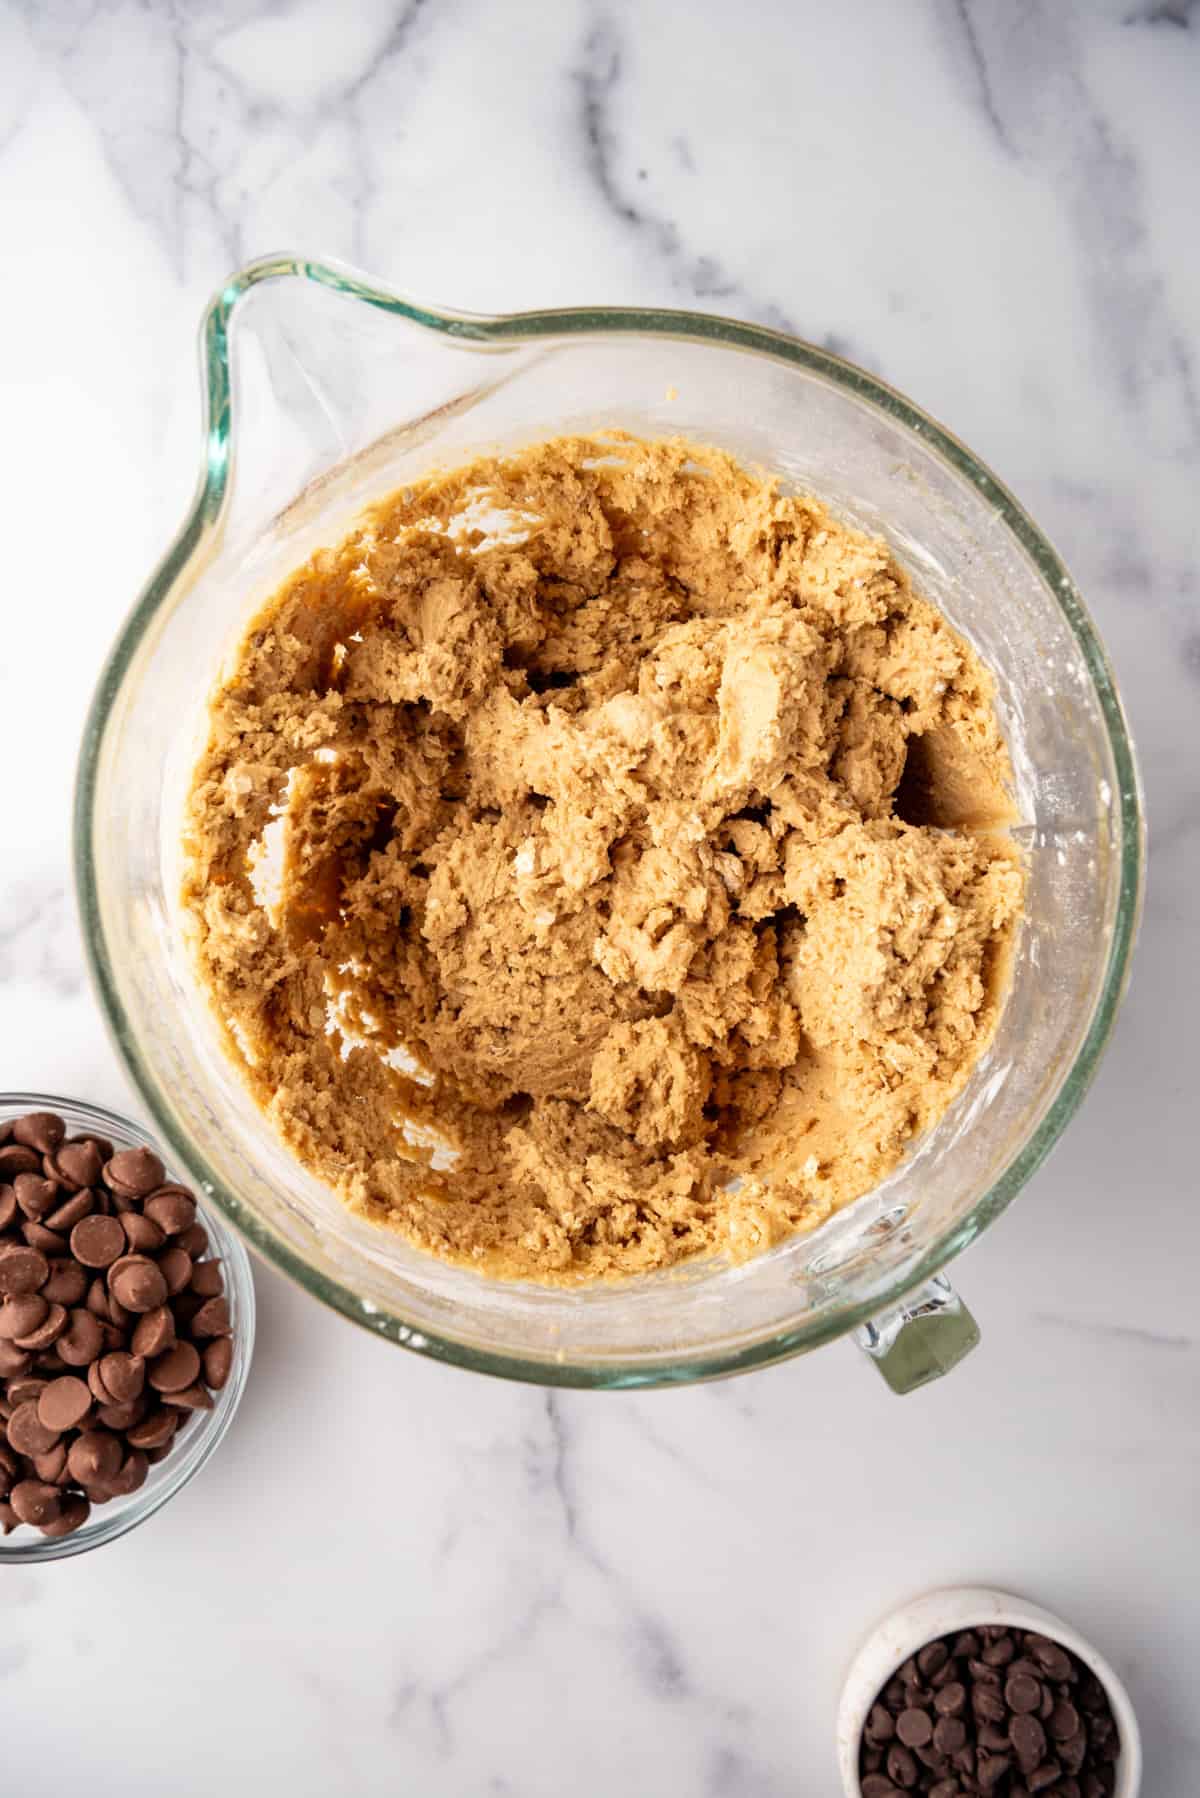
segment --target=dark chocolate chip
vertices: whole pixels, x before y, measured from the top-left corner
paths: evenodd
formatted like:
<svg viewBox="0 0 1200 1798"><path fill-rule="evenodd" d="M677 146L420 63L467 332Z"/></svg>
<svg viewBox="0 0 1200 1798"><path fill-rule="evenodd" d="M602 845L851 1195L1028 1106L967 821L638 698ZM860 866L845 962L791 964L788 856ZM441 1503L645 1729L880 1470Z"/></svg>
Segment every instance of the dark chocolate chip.
<svg viewBox="0 0 1200 1798"><path fill-rule="evenodd" d="M1073 1776L1080 1771L1087 1756L1088 1740L1085 1728L1081 1727L1077 1734L1056 1744L1057 1754L1067 1774Z"/></svg>
<svg viewBox="0 0 1200 1798"><path fill-rule="evenodd" d="M957 1680L945 1685L938 1691L934 1701L936 1711L943 1716L957 1716L962 1714L967 1705L967 1695L965 1686Z"/></svg>
<svg viewBox="0 0 1200 1798"><path fill-rule="evenodd" d="M1049 1721L1049 1734L1057 1743L1078 1735L1081 1725L1081 1718L1074 1705L1069 1700L1061 1699L1055 1706Z"/></svg>
<svg viewBox="0 0 1200 1798"><path fill-rule="evenodd" d="M972 1707L977 1718L992 1722L1000 1722L1006 1716L1006 1707L1003 1699L996 1687L986 1684L976 1684L972 1694Z"/></svg>
<svg viewBox="0 0 1200 1798"><path fill-rule="evenodd" d="M1046 1750L1046 1736L1042 1724L1038 1718L1029 1714L1020 1714L1013 1717L1009 1726L1009 1739L1021 1765L1022 1771L1027 1773L1042 1763Z"/></svg>
<svg viewBox="0 0 1200 1798"><path fill-rule="evenodd" d="M1040 1635L1031 1634L1026 1636L1026 1646L1032 1656L1042 1668L1046 1676L1057 1681L1062 1681L1068 1678L1072 1670L1070 1661L1066 1653L1059 1645Z"/></svg>
<svg viewBox="0 0 1200 1798"><path fill-rule="evenodd" d="M919 1652L916 1658L919 1671L924 1678L930 1679L946 1665L950 1658L949 1649L944 1641L936 1640L925 1645Z"/></svg>
<svg viewBox="0 0 1200 1798"><path fill-rule="evenodd" d="M896 1722L896 1732L901 1742L907 1747L914 1749L925 1746L933 1737L933 1724L928 1711L910 1707L901 1712Z"/></svg>
<svg viewBox="0 0 1200 1798"><path fill-rule="evenodd" d="M864 1730L865 1739L872 1745L881 1745L891 1741L895 1733L895 1724L891 1715L884 1706L877 1702L872 1706ZM209 1371L208 1356L228 1339L220 1339L210 1344L205 1356L205 1365L206 1377ZM210 1377L208 1384L216 1384Z"/></svg>
<svg viewBox="0 0 1200 1798"><path fill-rule="evenodd" d="M1005 1685L1005 1699L1010 1710L1019 1715L1036 1713L1042 1701L1042 1688L1038 1681L1027 1674L1010 1674Z"/></svg>
<svg viewBox="0 0 1200 1798"><path fill-rule="evenodd" d="M941 1716L938 1720L933 1732L933 1742L938 1751L947 1756L955 1754L965 1746L967 1739L967 1727L960 1717Z"/></svg>
<svg viewBox="0 0 1200 1798"><path fill-rule="evenodd" d="M997 1724L984 1722L977 1727L976 1742L977 1747L992 1753L1007 1753L1011 1744L1007 1728Z"/></svg>
<svg viewBox="0 0 1200 1798"><path fill-rule="evenodd" d="M999 1687L1003 1682L1003 1677L1000 1669L991 1666L981 1659L975 1659L968 1662L968 1672L977 1683Z"/></svg>
<svg viewBox="0 0 1200 1798"><path fill-rule="evenodd" d="M893 1743L888 1751L886 1761L887 1772L894 1784L907 1790L915 1786L919 1777L919 1766L913 1754L900 1743Z"/></svg>

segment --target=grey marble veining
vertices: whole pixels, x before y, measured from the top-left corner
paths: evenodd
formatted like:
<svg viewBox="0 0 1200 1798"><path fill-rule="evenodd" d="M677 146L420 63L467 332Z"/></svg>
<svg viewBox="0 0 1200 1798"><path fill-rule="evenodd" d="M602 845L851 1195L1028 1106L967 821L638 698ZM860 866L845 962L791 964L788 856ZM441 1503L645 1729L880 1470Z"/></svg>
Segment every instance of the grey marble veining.
<svg viewBox="0 0 1200 1798"><path fill-rule="evenodd" d="M1200 10L1193 0L914 0L913 5L523 0L0 0L0 196L10 276L0 291L6 562L0 713L5 769L0 886L0 1082L133 1105L87 986L70 892L69 797L78 735L102 654L188 499L196 458L193 331L206 296L241 259L281 247L349 259L420 297L481 311L593 301L703 307L798 332L859 361L917 399L994 465L1065 554L1109 647L1140 747L1152 836L1151 880L1131 991L1091 1098L1025 1197L960 1269L984 1344L951 1378L900 1404L846 1346L723 1386L647 1395L554 1394L471 1379L368 1340L265 1271L257 1368L231 1436L204 1475L146 1529L101 1555L0 1580L0 1723L6 1788L29 1789L51 1733L59 1778L135 1798L263 1787L309 1798L335 1794L833 1798L832 1716L847 1657L876 1616L919 1588L962 1579L996 1579L1061 1609L1098 1640L1129 1679L1147 1737L1147 1798L1191 1798L1200 1748L1190 1676L1200 1645L1192 1569L1200 1478L1196 1056L1200 863L1200 233ZM138 1709L113 1705L138 1665Z"/></svg>

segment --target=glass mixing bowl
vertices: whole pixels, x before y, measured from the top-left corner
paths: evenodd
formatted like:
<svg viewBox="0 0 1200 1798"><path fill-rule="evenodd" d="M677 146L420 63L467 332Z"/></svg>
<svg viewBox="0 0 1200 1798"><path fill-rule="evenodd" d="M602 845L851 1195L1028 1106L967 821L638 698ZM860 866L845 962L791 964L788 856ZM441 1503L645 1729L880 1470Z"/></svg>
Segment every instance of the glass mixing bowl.
<svg viewBox="0 0 1200 1798"><path fill-rule="evenodd" d="M423 307L338 267L278 256L248 266L218 293L203 322L204 454L198 493L181 531L126 623L103 674L86 728L75 808L78 888L94 977L120 1052L161 1133L190 1176L263 1254L349 1318L411 1349L481 1371L563 1385L607 1387L675 1383L746 1369L814 1348L853 1328L899 1390L950 1366L978 1334L939 1270L1001 1213L1039 1165L1079 1103L1115 1019L1137 923L1143 855L1139 780L1111 669L1068 572L1021 507L961 444L899 394L823 349L750 325L692 313L587 310L483 318ZM215 674L252 611L317 546L338 541L364 504L428 469L552 434L609 427L711 442L825 500L850 523L886 536L917 582L992 667L1013 760L1031 881L1009 997L993 1045L948 1113L885 1184L818 1230L736 1268L712 1263L576 1292L495 1282L433 1260L352 1215L280 1145L221 1050L183 943L178 904L181 812Z"/></svg>

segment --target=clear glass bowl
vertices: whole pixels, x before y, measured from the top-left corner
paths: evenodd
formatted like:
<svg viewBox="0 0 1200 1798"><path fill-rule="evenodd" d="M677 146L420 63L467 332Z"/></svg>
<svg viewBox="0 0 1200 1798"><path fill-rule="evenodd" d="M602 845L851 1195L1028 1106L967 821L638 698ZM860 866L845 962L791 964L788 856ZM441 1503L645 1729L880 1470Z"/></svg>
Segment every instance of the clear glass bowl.
<svg viewBox="0 0 1200 1798"><path fill-rule="evenodd" d="M41 1562L77 1555L116 1540L152 1516L196 1475L219 1445L240 1403L252 1358L255 1320L255 1296L250 1261L240 1240L211 1208L197 1207L197 1219L208 1230L212 1252L221 1259L234 1334L234 1359L226 1386L214 1395L213 1410L195 1412L172 1453L149 1469L144 1485L134 1493L93 1508L87 1522L71 1534L58 1538L44 1537L35 1527L23 1526L0 1540L0 1565ZM147 1144L161 1154L171 1178L180 1177L177 1163L145 1128L103 1109L49 1094L15 1093L0 1095L0 1124L30 1111L51 1111L64 1117L71 1135L94 1132L122 1148Z"/></svg>
<svg viewBox="0 0 1200 1798"><path fill-rule="evenodd" d="M737 1371L816 1347L858 1325L899 1388L941 1371L975 1336L936 1273L999 1215L1038 1167L1079 1103L1114 1021L1137 925L1144 854L1135 760L1109 665L1071 578L1044 537L995 477L939 425L871 376L816 347L752 326L692 313L585 310L483 318L420 306L344 269L280 256L250 265L216 295L203 324L204 453L198 492L177 540L149 581L106 665L86 728L75 807L78 887L94 977L123 1059L180 1165L262 1252L325 1302L396 1343L477 1370L550 1383L606 1387L679 1382ZM919 584L993 667L1015 769L1031 881L1010 996L994 1043L956 1104L889 1181L819 1230L737 1268L710 1263L580 1293L499 1283L441 1264L352 1216L281 1147L221 1051L183 942L179 910L180 818L214 676L251 612L312 549L340 538L364 504L430 468L563 431L608 427L715 443L822 498L853 524L886 535ZM893 1308L919 1288L915 1330Z"/></svg>

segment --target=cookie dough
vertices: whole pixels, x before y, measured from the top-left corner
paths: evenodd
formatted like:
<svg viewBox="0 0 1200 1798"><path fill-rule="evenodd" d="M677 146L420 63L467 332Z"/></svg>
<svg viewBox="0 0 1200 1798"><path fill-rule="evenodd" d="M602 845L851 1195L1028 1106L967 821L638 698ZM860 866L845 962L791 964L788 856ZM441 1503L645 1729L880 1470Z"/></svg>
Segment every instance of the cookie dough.
<svg viewBox="0 0 1200 1798"><path fill-rule="evenodd" d="M211 704L211 734L189 797L185 901L203 981L243 1074L291 1150L353 1208L430 1252L498 1276L559 1283L644 1273L704 1253L739 1260L814 1225L876 1184L947 1107L993 1033L1023 891L1022 865L1009 839L1011 775L986 670L878 542L709 447L612 435L551 441L427 479L377 504L342 544L314 555L256 616Z"/></svg>

